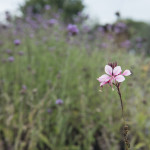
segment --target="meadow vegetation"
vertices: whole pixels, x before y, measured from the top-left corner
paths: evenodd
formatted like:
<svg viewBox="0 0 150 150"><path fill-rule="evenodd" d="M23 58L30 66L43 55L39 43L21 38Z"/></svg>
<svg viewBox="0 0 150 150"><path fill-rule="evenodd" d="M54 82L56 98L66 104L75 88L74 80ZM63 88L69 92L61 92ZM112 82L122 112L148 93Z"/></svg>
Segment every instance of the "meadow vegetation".
<svg viewBox="0 0 150 150"><path fill-rule="evenodd" d="M0 30L1 34L0 39L0 149L3 150L124 150L124 144L122 138L122 132L121 108L119 98L116 91L112 91L108 85L99 93L100 88L97 79L104 71L104 66L110 62L117 61L118 65L122 66L122 70L129 69L133 72L126 82L121 83L121 90L125 107L125 115L130 128L129 138L132 150L150 150L150 103L149 99L150 95L150 58L144 55L142 55L131 49L129 43L119 44L127 40L123 29L123 35L119 33L122 29L105 32L103 27L92 30L87 26L80 24L81 14L76 23L79 32L73 28L73 32L62 22L59 14L52 14L50 16L46 15L27 16L25 19L17 18L9 22L5 25L1 24Z"/></svg>

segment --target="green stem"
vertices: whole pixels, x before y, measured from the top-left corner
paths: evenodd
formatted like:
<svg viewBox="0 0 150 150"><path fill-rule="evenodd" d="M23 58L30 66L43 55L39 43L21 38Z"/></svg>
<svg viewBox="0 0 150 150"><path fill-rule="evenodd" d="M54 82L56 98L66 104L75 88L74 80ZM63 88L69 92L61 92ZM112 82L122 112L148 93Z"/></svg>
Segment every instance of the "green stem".
<svg viewBox="0 0 150 150"><path fill-rule="evenodd" d="M123 131L124 133L124 139L126 150L128 150L128 149L130 146L129 142L127 138L128 126L126 124L124 113L124 107L121 93L119 86L119 84L116 85L118 93L120 99L122 111L122 116L124 123L124 127Z"/></svg>
<svg viewBox="0 0 150 150"><path fill-rule="evenodd" d="M118 94L120 99L122 111L122 117L124 121L125 124L124 110L123 102L122 97L119 86L115 86L117 87Z"/></svg>

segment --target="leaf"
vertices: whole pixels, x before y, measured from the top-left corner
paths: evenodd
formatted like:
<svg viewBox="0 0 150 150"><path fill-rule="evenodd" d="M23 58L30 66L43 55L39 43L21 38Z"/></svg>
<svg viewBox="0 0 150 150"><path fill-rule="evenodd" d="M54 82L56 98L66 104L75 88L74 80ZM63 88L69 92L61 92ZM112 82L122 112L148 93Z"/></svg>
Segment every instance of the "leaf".
<svg viewBox="0 0 150 150"><path fill-rule="evenodd" d="M41 141L42 140L50 149L51 147L51 146L50 142L46 136L40 133L38 135Z"/></svg>
<svg viewBox="0 0 150 150"><path fill-rule="evenodd" d="M144 143L140 143L136 145L135 148L136 149L142 148L142 147L146 145Z"/></svg>

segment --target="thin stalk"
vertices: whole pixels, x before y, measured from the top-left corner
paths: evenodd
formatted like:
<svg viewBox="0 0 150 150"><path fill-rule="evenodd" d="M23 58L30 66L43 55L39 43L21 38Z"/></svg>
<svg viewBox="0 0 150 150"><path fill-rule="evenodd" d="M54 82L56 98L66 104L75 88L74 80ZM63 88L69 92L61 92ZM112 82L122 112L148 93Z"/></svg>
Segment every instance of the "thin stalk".
<svg viewBox="0 0 150 150"><path fill-rule="evenodd" d="M122 116L124 123L123 131L124 139L126 150L129 150L130 146L127 136L128 130L128 125L126 123L124 113L124 107L121 93L119 84L116 85L118 94L120 99L122 112Z"/></svg>
<svg viewBox="0 0 150 150"><path fill-rule="evenodd" d="M122 117L124 121L125 124L124 110L123 102L122 97L119 86L115 86L117 87L118 94L120 99L122 111Z"/></svg>

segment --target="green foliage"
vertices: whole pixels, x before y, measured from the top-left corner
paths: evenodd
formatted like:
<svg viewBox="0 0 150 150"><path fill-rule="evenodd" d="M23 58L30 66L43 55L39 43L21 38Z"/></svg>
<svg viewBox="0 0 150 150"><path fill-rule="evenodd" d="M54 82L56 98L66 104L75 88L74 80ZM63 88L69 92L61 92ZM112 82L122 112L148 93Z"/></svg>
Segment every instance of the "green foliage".
<svg viewBox="0 0 150 150"><path fill-rule="evenodd" d="M150 26L149 24L144 22L136 21L129 19L125 20L125 21L127 24L131 29L134 35L135 33L136 36L147 37L147 33L148 35L147 31L149 30Z"/></svg>
<svg viewBox="0 0 150 150"><path fill-rule="evenodd" d="M145 39L146 43L145 46L146 44L145 49L146 52L149 56L150 52L149 48L150 46L150 39L149 41L150 37L150 32L148 32L150 29L150 24L146 23L147 22L136 21L129 19L125 20L125 21L127 24L129 26L132 38L141 37Z"/></svg>
<svg viewBox="0 0 150 150"><path fill-rule="evenodd" d="M31 8L32 8L32 13L41 13L43 12L46 5L50 5L53 9L60 10L64 11L63 12L63 16L65 20L70 20L76 15L83 10L84 6L81 0L27 0L24 5L20 7L20 8L24 15L25 15L28 9Z"/></svg>
<svg viewBox="0 0 150 150"><path fill-rule="evenodd" d="M99 82L95 79L104 73L104 66L111 61L117 61L123 70L128 69L132 70L132 76L127 78L127 80L121 84L121 90L125 107L126 116L130 129L131 150L146 150L150 149L150 132L149 134L150 126L150 103L149 99L150 95L150 58L128 54L124 49L118 49L114 42L108 41L108 48L101 48L97 45L103 40L97 37L91 41L87 35L82 34L72 37L67 37L65 29L61 31L60 24L45 28L40 24L36 29L30 28L28 24L23 24L21 30L16 31L14 26L5 30L1 30L1 34L0 41L4 42L0 49L0 82L0 145L2 150L81 150L123 150L121 131L122 126L120 101L116 91L113 91L108 85L103 88L103 93L99 92ZM15 46L12 41L17 38L21 40L21 45ZM56 99L60 98L65 102L61 105L56 105ZM14 62L8 62L9 55L14 55ZM12 50L11 54L5 53L8 48ZM19 50L24 52L23 56L18 55ZM21 85L26 85L27 89L23 89ZM15 36L11 33L16 33ZM48 111L51 108L52 112ZM21 22L19 19L19 26ZM31 33L33 34L31 39Z"/></svg>

